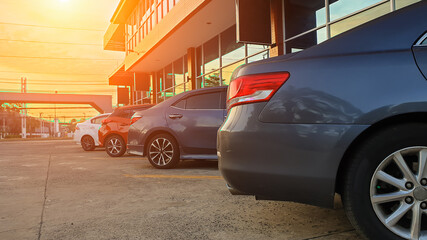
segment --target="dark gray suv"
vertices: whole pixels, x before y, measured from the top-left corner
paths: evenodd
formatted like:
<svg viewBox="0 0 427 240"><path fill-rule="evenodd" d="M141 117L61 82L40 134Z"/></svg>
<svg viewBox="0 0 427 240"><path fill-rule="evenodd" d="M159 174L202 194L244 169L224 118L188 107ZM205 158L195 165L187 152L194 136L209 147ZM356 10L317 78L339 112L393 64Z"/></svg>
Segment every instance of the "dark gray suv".
<svg viewBox="0 0 427 240"><path fill-rule="evenodd" d="M335 193L341 194L348 217L357 230L364 236L373 239L427 239L427 31L427 0L411 6L381 17L304 51L246 65L235 71L228 90L228 116L218 132L218 145L219 167L232 192L254 195L259 199L291 201L332 208Z"/></svg>

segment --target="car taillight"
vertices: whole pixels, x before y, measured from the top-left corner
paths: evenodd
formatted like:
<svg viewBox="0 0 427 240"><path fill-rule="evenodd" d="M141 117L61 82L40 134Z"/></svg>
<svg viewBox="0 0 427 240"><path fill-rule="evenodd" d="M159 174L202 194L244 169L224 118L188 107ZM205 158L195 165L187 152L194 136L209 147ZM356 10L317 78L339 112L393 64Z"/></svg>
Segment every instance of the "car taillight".
<svg viewBox="0 0 427 240"><path fill-rule="evenodd" d="M257 102L269 101L274 94L285 82L289 78L290 74L287 72L282 72L278 73L258 74L239 77L231 82L228 89L227 108L229 111L233 106Z"/></svg>
<svg viewBox="0 0 427 240"><path fill-rule="evenodd" d="M77 130L81 130L80 129L77 125L75 129Z"/></svg>
<svg viewBox="0 0 427 240"><path fill-rule="evenodd" d="M131 126L133 124L140 119L142 118L138 116L139 117L132 117L131 122Z"/></svg>

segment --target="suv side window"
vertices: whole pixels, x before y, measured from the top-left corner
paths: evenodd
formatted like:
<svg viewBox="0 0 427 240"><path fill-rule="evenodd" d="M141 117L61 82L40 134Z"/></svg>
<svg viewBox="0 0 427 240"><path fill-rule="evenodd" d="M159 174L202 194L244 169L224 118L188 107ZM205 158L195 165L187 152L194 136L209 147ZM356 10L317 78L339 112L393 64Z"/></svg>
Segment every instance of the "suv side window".
<svg viewBox="0 0 427 240"><path fill-rule="evenodd" d="M186 99L186 104L185 108L188 109L221 109L220 100L221 96L221 92L212 92L214 93L209 93L191 96Z"/></svg>
<svg viewBox="0 0 427 240"><path fill-rule="evenodd" d="M103 117L98 117L91 120L91 123L94 124L100 124L103 122L101 121L105 119L109 116L101 116Z"/></svg>

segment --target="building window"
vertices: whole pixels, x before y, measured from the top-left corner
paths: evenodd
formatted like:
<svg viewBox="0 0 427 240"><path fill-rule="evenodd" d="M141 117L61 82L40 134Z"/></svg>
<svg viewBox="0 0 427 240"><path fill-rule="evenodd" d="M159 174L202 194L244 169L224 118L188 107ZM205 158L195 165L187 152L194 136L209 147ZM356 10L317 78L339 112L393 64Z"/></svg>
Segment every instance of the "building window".
<svg viewBox="0 0 427 240"><path fill-rule="evenodd" d="M219 44L218 40L219 38L220 37L216 36L204 44L203 45L203 53L204 71L207 73L214 71L220 67L219 54Z"/></svg>
<svg viewBox="0 0 427 240"><path fill-rule="evenodd" d="M196 48L196 88L211 87L225 85L229 84L232 74L236 68L246 63L269 58L269 47L263 45L245 44L236 42L236 27L233 26ZM187 80L188 72L188 62L187 55L184 56L174 61L155 74L156 84L151 85L157 89L157 103L161 102L170 97L175 95L192 89L191 82Z"/></svg>
<svg viewBox="0 0 427 240"><path fill-rule="evenodd" d="M174 95L184 92L185 92L185 78L183 70L183 58L180 58L173 63L174 76L175 84L174 90Z"/></svg>
<svg viewBox="0 0 427 240"><path fill-rule="evenodd" d="M236 29L232 27L223 32L220 36L221 42L221 50L222 66L225 66L240 60L244 58L245 56L245 45L242 43L236 43Z"/></svg>
<svg viewBox="0 0 427 240"><path fill-rule="evenodd" d="M336 0L314 1L306 1L284 0L285 42L284 40L285 53L291 53L303 50L349 30L364 23L386 14L397 9L407 6L420 1L421 0L360 0L356 1L352 0Z"/></svg>
<svg viewBox="0 0 427 240"><path fill-rule="evenodd" d="M386 14L390 12L390 6L388 2L381 4L355 15L348 17L336 22L331 24L330 27L331 37L333 37L357 26L372 20L378 17Z"/></svg>

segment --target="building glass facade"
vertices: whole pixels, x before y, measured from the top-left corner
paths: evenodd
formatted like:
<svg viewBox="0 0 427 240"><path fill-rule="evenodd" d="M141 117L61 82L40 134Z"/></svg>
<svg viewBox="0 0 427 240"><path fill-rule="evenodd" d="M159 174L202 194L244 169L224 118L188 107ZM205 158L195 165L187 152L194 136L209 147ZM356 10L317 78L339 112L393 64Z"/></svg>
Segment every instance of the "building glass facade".
<svg viewBox="0 0 427 240"><path fill-rule="evenodd" d="M232 26L196 48L196 70L197 68L196 88L213 87L217 86L228 85L232 74L235 69L243 64L269 58L268 46L250 44L236 43L236 27ZM159 103L172 96L192 89L191 83L188 79L188 72L187 55L183 56L155 73L153 77L157 83L157 89L151 88L149 92L140 94L138 96L146 95L145 99L152 99L153 94L157 91L156 98L156 102ZM144 99L137 99L135 103L141 103Z"/></svg>
<svg viewBox="0 0 427 240"><path fill-rule="evenodd" d="M303 50L340 34L355 27L391 12L420 1L421 0L360 0L356 1L352 0L337 0L313 1L304 1L284 0L284 15L285 29L284 33L285 39L284 44L285 54Z"/></svg>
<svg viewBox="0 0 427 240"><path fill-rule="evenodd" d="M192 46L193 51L191 57L186 54L176 59L172 59L160 69L153 69L143 74L149 74L150 87L147 91L134 91L134 103L144 103L149 102L158 103L177 94L194 89L201 88L228 85L233 71L241 65L268 58L272 55L293 53L313 46L378 17L420 1L422 0L313 0L308 1L292 0L270 0L281 3L282 8L280 21L283 21L283 29L273 46L236 42L236 24L218 33L213 37L196 46ZM140 0L127 19L125 17L124 40L126 55L135 52L135 48L179 2L190 1L188 0ZM283 51L277 52L272 51L277 46L281 46ZM191 75L189 77L190 61L192 65ZM194 82L190 81L191 76Z"/></svg>

